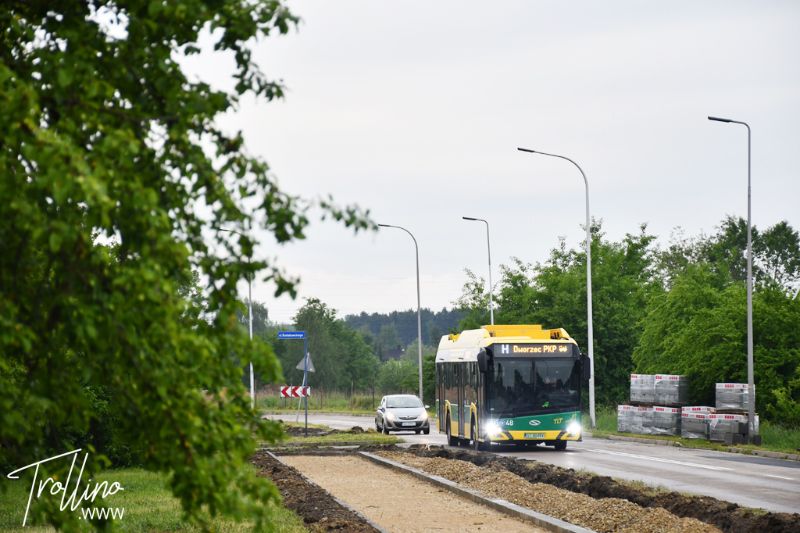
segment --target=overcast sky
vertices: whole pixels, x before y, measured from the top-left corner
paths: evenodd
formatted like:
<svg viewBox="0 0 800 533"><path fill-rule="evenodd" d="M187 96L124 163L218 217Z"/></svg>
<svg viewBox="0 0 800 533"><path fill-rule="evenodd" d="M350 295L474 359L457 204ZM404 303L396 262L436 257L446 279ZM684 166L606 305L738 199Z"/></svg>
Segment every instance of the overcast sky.
<svg viewBox="0 0 800 533"><path fill-rule="evenodd" d="M331 193L339 203L356 203L369 209L377 222L407 226L419 241L422 306L436 309L448 306L460 295L466 267L486 277L487 263L484 225L460 220L465 214L490 221L495 281L499 278L499 266L515 256L529 262L542 261L563 235L570 246L580 246L584 216L584 187L578 170L565 161L517 152L517 145L572 156L589 176L592 216L602 219L607 237L617 240L643 223L666 244L675 226L689 235L712 232L726 214L746 216L747 148L745 127L707 121L708 114L748 121L753 129L753 222L763 228L784 219L800 229L800 1L704 2L397 2L316 0L288 3L303 20L298 31L258 43L254 59L270 77L283 80L288 89L285 101L270 103L248 101L221 122L226 128L243 130L250 151L266 158L285 191L309 198ZM253 298L267 303L273 320L288 322L305 297L319 297L343 314L416 308L413 243L404 232L391 230L355 235L332 222L313 223L305 241L279 247L265 234L259 253L278 257L287 270L302 277L299 299L274 299L270 285L256 284ZM190 65L203 79L218 79L225 62L206 56Z"/></svg>

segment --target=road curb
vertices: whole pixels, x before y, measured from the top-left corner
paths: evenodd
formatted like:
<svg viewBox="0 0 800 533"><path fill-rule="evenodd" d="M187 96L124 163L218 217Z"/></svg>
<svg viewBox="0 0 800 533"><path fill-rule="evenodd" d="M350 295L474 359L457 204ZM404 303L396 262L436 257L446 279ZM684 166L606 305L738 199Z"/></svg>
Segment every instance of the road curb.
<svg viewBox="0 0 800 533"><path fill-rule="evenodd" d="M607 435L599 436L599 435L592 438L604 438L610 440L665 446L675 447L690 450L702 450L758 456L762 457L795 461L800 461L800 454L795 454L765 450L754 450L742 448L730 447L724 450L717 450L705 448L696 448L682 445L681 443L664 439L649 439L616 435Z"/></svg>
<svg viewBox="0 0 800 533"><path fill-rule="evenodd" d="M389 533L388 531L372 521L362 513L345 502L335 497L329 491L325 491L340 505L353 513L363 520L369 525L381 533ZM281 460L280 457L268 450L263 450L271 457L288 468L291 468L296 471L298 475L308 483L318 487L320 486L314 482L297 469L288 465Z"/></svg>
<svg viewBox="0 0 800 533"><path fill-rule="evenodd" d="M800 461L800 454L795 454L763 450L752 450L736 448L729 448L730 453L736 453L760 456L770 458L780 459L796 461Z"/></svg>
<svg viewBox="0 0 800 533"><path fill-rule="evenodd" d="M366 452L357 452L363 457L379 465L401 471L438 486L480 504L485 505L504 514L529 522L553 532L562 533L594 533L593 531L529 509L512 503L505 500L488 497L476 490L461 486L443 477L428 474L418 469Z"/></svg>
<svg viewBox="0 0 800 533"><path fill-rule="evenodd" d="M593 438L604 438L610 440L622 441L627 442L632 442L662 446L674 447L688 449L695 449L693 448L688 448L674 441L663 439L650 439L613 435L609 435L605 436L593 436Z"/></svg>

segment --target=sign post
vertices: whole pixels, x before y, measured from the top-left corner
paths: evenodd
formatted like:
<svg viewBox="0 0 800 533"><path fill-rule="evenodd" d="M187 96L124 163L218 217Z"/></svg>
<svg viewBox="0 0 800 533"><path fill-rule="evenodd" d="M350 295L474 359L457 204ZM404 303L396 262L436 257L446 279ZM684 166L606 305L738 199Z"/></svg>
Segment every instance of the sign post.
<svg viewBox="0 0 800 533"><path fill-rule="evenodd" d="M302 387L307 387L308 385L307 377L308 371L308 340L305 331L278 331L278 340L303 340L304 347L303 350L304 354L303 361L304 362L303 369L304 370ZM308 437L308 396L304 394L305 420L305 436Z"/></svg>

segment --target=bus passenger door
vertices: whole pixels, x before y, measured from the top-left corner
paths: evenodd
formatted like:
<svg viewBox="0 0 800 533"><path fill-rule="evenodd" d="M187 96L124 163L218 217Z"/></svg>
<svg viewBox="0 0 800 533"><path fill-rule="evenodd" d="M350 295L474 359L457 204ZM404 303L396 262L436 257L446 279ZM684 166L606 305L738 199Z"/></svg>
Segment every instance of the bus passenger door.
<svg viewBox="0 0 800 533"><path fill-rule="evenodd" d="M435 410L437 414L438 428L441 431L443 427L442 417L444 410L444 397L443 374L442 376L443 369L441 363L436 363L435 368L436 385L435 392Z"/></svg>

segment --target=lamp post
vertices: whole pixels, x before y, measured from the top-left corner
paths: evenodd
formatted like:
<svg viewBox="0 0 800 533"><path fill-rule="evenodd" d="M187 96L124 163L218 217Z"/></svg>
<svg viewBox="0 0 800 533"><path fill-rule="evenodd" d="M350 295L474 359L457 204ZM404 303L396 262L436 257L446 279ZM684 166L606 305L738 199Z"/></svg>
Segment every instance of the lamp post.
<svg viewBox="0 0 800 533"><path fill-rule="evenodd" d="M747 198L747 278L746 282L747 298L747 342L748 404L748 439L751 443L756 440L755 423L755 399L754 376L753 345L752 302L753 283L752 270L752 249L751 226L751 128L747 123L730 119L708 116L708 120L720 122L744 125L747 129L748 167Z"/></svg>
<svg viewBox="0 0 800 533"><path fill-rule="evenodd" d="M569 158L564 156L542 152L524 148L518 147L519 151L559 158L568 161L578 168L583 178L585 185L586 213L586 234L587 278L587 329L590 369L589 392L589 406L591 427L596 428L595 405L595 382L594 363L593 340L592 303L591 260L591 242L590 219L589 189L587 177L582 169L576 162Z"/></svg>
<svg viewBox="0 0 800 533"><path fill-rule="evenodd" d="M424 404L423 391L423 373L422 350L421 317L420 294L419 261L418 244L413 234L405 228L399 226L383 224L378 224L378 226L382 227L399 229L406 232L412 238L415 247L416 267L417 299L418 306L417 311L418 333L418 369L419 391L419 398Z"/></svg>
<svg viewBox="0 0 800 533"><path fill-rule="evenodd" d="M463 216L462 219L469 221L479 221L484 222L486 226L488 259L489 269L489 300L490 320L490 324L494 326L493 305L493 293L492 276L491 257L489 227L488 221L484 219Z"/></svg>
<svg viewBox="0 0 800 533"><path fill-rule="evenodd" d="M253 334L253 324L252 301L251 281L252 275L248 275L248 317L249 337L252 346ZM250 386L251 408L255 409L254 373L252 361L249 362ZM241 237L245 237L243 234L235 230L219 228L219 231L231 233L239 235Z"/></svg>

